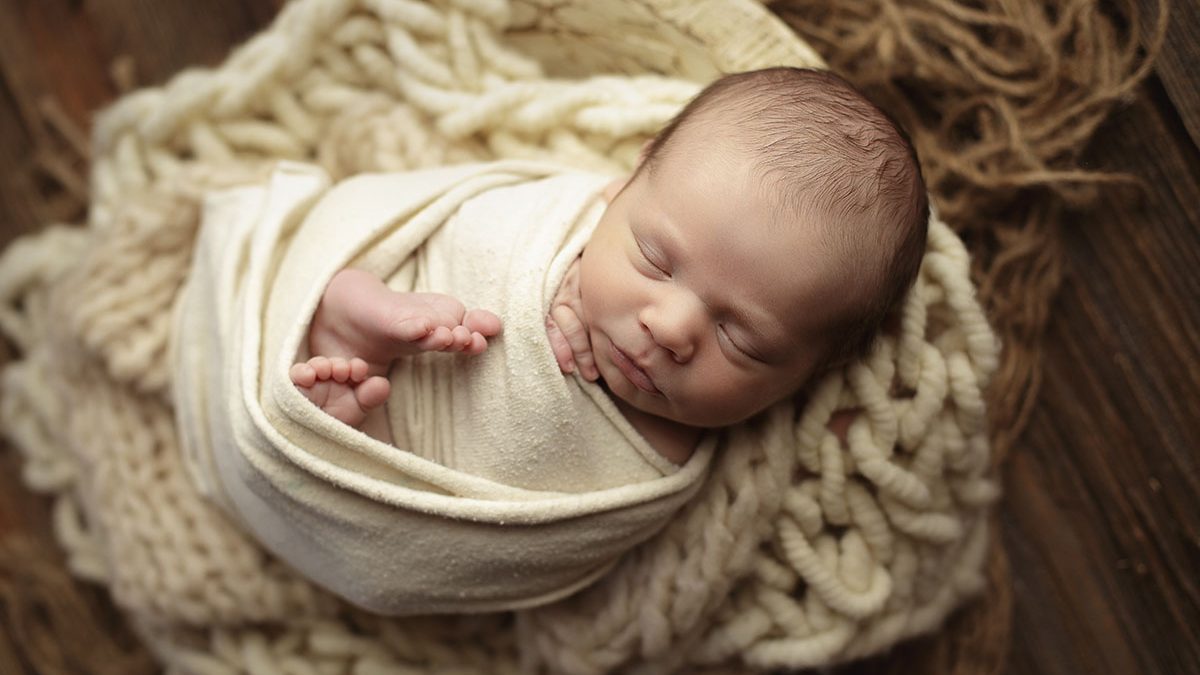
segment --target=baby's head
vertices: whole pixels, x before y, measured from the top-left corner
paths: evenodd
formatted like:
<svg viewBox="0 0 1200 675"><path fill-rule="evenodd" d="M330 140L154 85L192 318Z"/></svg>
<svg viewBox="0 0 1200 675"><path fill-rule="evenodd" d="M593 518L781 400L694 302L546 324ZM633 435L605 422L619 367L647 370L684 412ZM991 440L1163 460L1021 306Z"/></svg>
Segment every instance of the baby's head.
<svg viewBox="0 0 1200 675"><path fill-rule="evenodd" d="M706 88L646 146L640 165L609 205L582 255L579 291L597 365L612 393L642 411L692 426L719 427L742 421L801 388L814 374L866 354L888 313L900 302L916 276L925 245L929 203L912 145L890 118L842 79L823 71L778 68L726 76Z"/></svg>

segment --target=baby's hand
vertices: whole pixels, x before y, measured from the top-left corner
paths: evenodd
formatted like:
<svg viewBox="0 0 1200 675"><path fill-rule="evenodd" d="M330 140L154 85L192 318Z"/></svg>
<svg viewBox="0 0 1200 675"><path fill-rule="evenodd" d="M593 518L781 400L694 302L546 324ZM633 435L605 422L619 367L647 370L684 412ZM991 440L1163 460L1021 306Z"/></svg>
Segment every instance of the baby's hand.
<svg viewBox="0 0 1200 675"><path fill-rule="evenodd" d="M549 314L546 318L546 327L549 340L556 359L563 373L570 374L577 370L588 382L597 380L599 375L592 352L588 333L582 319L582 309L578 278L579 257L575 259L567 271L556 296L551 305Z"/></svg>

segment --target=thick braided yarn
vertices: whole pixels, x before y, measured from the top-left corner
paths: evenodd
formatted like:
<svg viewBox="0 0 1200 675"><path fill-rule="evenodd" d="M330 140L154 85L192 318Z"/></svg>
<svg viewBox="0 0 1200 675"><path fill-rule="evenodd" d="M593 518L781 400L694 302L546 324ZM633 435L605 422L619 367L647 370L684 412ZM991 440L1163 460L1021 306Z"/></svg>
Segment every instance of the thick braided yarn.
<svg viewBox="0 0 1200 675"><path fill-rule="evenodd" d="M173 424L167 350L172 304L188 267L202 193L262 179L280 157L319 162L335 176L504 157L547 158L590 169L628 170L642 142L716 73L782 64L821 66L818 56L760 7L740 0L594 2L474 0L299 0L216 70L184 72L163 87L128 94L96 125L91 207L85 227L55 226L13 245L0 262L0 326L22 353L3 373L2 428L24 455L27 484L56 496L55 527L75 575L106 585L169 672L192 673L550 673L754 671L835 663L874 652L939 625L952 608L983 586L987 509L998 493L990 476L981 392L997 363L998 347L968 280L968 256L960 240L935 217L920 277L905 303L899 332L883 339L871 357L817 382L801 407L788 402L731 431L706 486L662 533L626 556L614 571L589 589L552 605L520 612L480 616L392 619L371 615L339 602L274 560L195 493L181 464ZM844 447L826 427L834 412L861 408Z"/></svg>

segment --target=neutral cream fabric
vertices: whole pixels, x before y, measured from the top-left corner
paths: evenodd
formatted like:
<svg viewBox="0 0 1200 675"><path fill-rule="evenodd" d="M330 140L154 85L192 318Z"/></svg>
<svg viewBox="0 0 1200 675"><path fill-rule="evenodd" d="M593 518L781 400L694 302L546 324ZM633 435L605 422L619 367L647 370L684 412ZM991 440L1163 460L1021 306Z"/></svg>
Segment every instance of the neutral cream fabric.
<svg viewBox="0 0 1200 675"><path fill-rule="evenodd" d="M567 267L578 257L605 208L601 192L613 176L560 171L545 178L532 177L473 195L397 269L381 256L359 255L356 266L381 268L394 289L449 293L471 307L483 307L497 313L505 328L479 359L430 354L400 361L391 374L393 392L389 415L396 444L459 471L508 486L540 492L584 493L635 484L673 473L677 467L654 450L627 422L600 387L577 376L564 378L551 352L544 321ZM364 188L364 198L386 200L406 189L407 179L382 179ZM494 172L507 182L531 170L508 161L473 177L472 182L495 182Z"/></svg>
<svg viewBox="0 0 1200 675"><path fill-rule="evenodd" d="M366 174L333 186L319 167L284 162L262 188L242 188L208 198L191 275L182 292L172 342L181 446L200 485L276 555L321 585L362 607L390 615L491 611L545 604L596 580L624 552L657 532L701 484L716 440L710 437L682 469L659 456L623 418L598 385L560 374L545 334L544 315L570 261L577 256L604 206L599 193L609 177L511 161L396 174ZM289 380L288 367L305 353L307 328L327 282L343 266L371 270L399 290L439 290L499 313L506 332L477 358L435 353L404 360L391 375L395 393L388 405L397 448L342 424L309 402Z"/></svg>

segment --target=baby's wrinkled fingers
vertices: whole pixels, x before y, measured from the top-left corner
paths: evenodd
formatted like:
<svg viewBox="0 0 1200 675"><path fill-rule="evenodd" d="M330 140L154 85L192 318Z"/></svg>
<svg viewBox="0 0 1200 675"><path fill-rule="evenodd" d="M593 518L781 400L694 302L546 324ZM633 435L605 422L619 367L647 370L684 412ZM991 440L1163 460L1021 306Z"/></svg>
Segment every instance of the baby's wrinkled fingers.
<svg viewBox="0 0 1200 675"><path fill-rule="evenodd" d="M339 383L344 383L349 379L351 370L349 362L345 358L333 357L330 361L331 376L333 380Z"/></svg>
<svg viewBox="0 0 1200 675"><path fill-rule="evenodd" d="M310 387L314 385L316 381L316 371L307 363L296 363L291 366L289 373L290 378L294 384L304 387Z"/></svg>

